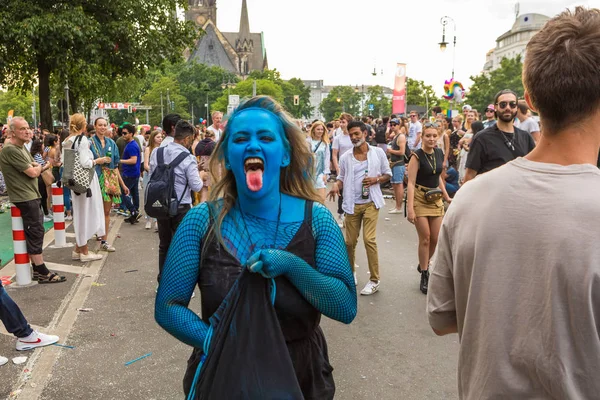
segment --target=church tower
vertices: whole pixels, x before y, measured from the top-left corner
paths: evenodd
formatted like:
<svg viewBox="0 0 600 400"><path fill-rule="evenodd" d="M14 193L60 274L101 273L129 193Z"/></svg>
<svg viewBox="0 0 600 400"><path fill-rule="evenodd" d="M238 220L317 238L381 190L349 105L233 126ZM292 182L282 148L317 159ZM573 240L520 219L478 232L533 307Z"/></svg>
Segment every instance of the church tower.
<svg viewBox="0 0 600 400"><path fill-rule="evenodd" d="M238 69L243 78L247 76L251 70L256 68L250 64L251 57L254 50L254 44L251 37L247 5L247 1L243 0L242 5L240 21L240 26L237 40L235 42L235 49L238 55Z"/></svg>
<svg viewBox="0 0 600 400"><path fill-rule="evenodd" d="M185 19L189 21L194 21L198 27L202 27L210 19L216 26L217 20L217 13L216 0L188 0L188 9L186 12Z"/></svg>

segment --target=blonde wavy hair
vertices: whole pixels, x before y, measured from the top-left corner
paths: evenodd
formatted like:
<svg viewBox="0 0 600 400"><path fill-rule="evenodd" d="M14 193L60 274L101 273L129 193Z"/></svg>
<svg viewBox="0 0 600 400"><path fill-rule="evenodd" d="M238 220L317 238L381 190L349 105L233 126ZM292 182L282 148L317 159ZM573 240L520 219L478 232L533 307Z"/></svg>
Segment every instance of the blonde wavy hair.
<svg viewBox="0 0 600 400"><path fill-rule="evenodd" d="M70 134L72 135L81 133L87 125L87 123L86 119L84 115L80 113L77 113L70 116L69 129Z"/></svg>
<svg viewBox="0 0 600 400"><path fill-rule="evenodd" d="M325 124L321 121L316 121L316 122L312 124L310 131L310 136L313 140L314 138L314 132L317 126L322 126L324 131L323 130L323 134L322 139L324 143L329 144L329 137L327 128Z"/></svg>
<svg viewBox="0 0 600 400"><path fill-rule="evenodd" d="M260 108L272 113L279 119L283 127L284 138L284 145L290 153L290 162L288 166L281 168L280 183L280 191L285 194L317 202L322 201L314 188L313 175L313 157L306 144L306 136L297 126L292 118L279 103L267 96L256 96L243 101L229 119L226 127L217 144L211 158L209 168L214 182L218 182L212 188L209 200L209 206L212 214L218 201L222 200L222 206L211 229L212 233L216 234L219 241L223 245L221 230L222 223L226 215L233 207L237 198L237 189L235 177L232 171L225 168L225 155L227 151L227 144L230 134L230 127L238 114L248 108ZM223 177L218 177L218 171L224 171Z"/></svg>

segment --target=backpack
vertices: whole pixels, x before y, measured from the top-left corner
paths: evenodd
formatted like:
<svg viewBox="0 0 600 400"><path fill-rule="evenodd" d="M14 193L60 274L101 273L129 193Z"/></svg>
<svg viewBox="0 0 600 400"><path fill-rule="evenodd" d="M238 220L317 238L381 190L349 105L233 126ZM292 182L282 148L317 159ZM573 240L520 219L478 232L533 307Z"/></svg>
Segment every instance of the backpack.
<svg viewBox="0 0 600 400"><path fill-rule="evenodd" d="M85 193L87 198L92 196L90 186L96 172L94 167L88 169L83 167L81 163L79 153L77 149L80 144L83 134L75 138L70 149L64 147L63 171L61 181L63 185L78 195Z"/></svg>
<svg viewBox="0 0 600 400"><path fill-rule="evenodd" d="M386 132L387 128L385 124L383 124L378 126L376 131L375 138L376 143L382 143L380 144L386 143Z"/></svg>
<svg viewBox="0 0 600 400"><path fill-rule="evenodd" d="M145 193L145 204L144 209L147 215L153 218L168 218L176 215L178 211L179 205L188 186L187 183L179 199L175 198L176 194L174 186L175 182L175 168L191 154L183 150L172 162L168 164L164 162L164 153L165 147L161 147L157 149L157 166L150 176Z"/></svg>

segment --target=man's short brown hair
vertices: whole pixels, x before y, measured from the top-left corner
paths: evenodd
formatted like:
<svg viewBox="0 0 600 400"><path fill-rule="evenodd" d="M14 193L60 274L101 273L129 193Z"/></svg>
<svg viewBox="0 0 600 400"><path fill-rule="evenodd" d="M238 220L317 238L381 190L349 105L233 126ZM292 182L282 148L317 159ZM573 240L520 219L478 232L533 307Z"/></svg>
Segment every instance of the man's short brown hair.
<svg viewBox="0 0 600 400"><path fill-rule="evenodd" d="M347 121L348 122L352 122L354 119L352 115L348 113L343 113L340 115L340 119L343 119Z"/></svg>
<svg viewBox="0 0 600 400"><path fill-rule="evenodd" d="M523 71L523 83L533 106L539 114L544 126L544 131L558 132L565 127L581 120L591 113L597 111L600 104L600 10L577 7L574 12L567 10L552 19L529 41Z"/></svg>

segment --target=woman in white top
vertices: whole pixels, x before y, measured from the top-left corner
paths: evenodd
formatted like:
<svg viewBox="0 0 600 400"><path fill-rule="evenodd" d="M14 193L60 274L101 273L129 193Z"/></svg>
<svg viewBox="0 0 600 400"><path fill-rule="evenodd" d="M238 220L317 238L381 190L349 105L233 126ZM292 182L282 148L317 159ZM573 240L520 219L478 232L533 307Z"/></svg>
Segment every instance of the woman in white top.
<svg viewBox="0 0 600 400"><path fill-rule="evenodd" d="M311 152L314 156L315 174L315 181L314 182L315 188L324 202L326 194L326 185L330 172L330 160L329 143L326 126L323 122L319 121L312 124L307 141Z"/></svg>
<svg viewBox="0 0 600 400"><path fill-rule="evenodd" d="M73 223L75 232L76 242L75 250L72 253L72 259L84 262L93 261L102 259L102 255L93 253L89 253L87 242L94 234L100 237L105 235L105 226L102 195L99 184L97 174L94 173L92 181L90 185L91 197L87 197L86 194L76 195L74 192L72 197L73 209ZM103 164L109 160L105 157L95 161L90 148L90 142L86 136L87 128L87 123L83 114L78 113L70 117L69 137L64 141L62 158L64 161L64 149L76 149L79 154L79 160L82 166L88 169L93 168L97 164ZM80 139L76 138L81 135Z"/></svg>

